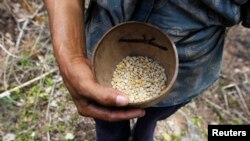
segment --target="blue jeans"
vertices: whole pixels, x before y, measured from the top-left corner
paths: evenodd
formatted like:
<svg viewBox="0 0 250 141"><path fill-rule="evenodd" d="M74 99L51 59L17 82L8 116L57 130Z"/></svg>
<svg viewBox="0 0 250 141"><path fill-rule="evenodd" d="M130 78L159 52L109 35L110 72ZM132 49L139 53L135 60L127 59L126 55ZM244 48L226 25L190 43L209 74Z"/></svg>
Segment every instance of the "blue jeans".
<svg viewBox="0 0 250 141"><path fill-rule="evenodd" d="M132 135L133 141L153 141L154 137L154 132L156 125L157 121L165 119L173 114L180 108L186 104L187 103L185 103L177 105L168 107L154 107L146 108L146 113L144 117L138 119L131 132L130 124L129 120L114 122L109 122L101 120L95 119L96 125L96 140L99 141L128 141L130 136Z"/></svg>

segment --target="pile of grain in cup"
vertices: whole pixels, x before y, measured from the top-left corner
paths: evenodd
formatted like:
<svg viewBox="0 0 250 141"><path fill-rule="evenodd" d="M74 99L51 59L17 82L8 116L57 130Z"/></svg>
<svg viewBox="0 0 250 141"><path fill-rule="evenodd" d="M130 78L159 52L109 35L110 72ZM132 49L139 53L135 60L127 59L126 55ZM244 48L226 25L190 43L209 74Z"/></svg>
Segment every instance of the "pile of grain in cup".
<svg viewBox="0 0 250 141"><path fill-rule="evenodd" d="M111 84L114 88L119 90L128 95L129 101L129 102L133 103L140 102L150 99L155 96L160 95L161 91L166 87L166 83L167 79L166 77L165 70L161 65L152 59L142 56L128 56L125 58L117 65L112 78Z"/></svg>

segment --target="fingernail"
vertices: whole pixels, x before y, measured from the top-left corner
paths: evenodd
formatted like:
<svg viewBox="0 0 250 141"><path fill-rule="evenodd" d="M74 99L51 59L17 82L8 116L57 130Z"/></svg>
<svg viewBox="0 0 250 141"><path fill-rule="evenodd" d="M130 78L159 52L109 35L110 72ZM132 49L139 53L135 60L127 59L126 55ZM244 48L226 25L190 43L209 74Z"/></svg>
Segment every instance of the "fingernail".
<svg viewBox="0 0 250 141"><path fill-rule="evenodd" d="M120 95L119 94L116 98L116 102L117 106L124 106L128 104L128 98L124 96Z"/></svg>

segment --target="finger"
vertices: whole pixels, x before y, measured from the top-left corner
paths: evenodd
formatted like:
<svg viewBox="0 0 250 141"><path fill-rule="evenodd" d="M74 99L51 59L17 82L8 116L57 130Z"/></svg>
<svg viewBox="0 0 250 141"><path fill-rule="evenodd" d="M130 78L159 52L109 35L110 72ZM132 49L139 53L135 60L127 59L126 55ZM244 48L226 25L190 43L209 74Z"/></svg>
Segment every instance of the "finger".
<svg viewBox="0 0 250 141"><path fill-rule="evenodd" d="M75 100L75 103L77 107L78 113L83 116L91 117L107 121L115 121L126 120L134 118L139 118L145 115L145 110L143 109L125 109L117 108L115 109L111 107L105 107L98 104L91 102L87 102L86 104L86 100Z"/></svg>
<svg viewBox="0 0 250 141"><path fill-rule="evenodd" d="M127 96L123 93L122 92L112 88L108 88L100 85L94 82L90 85L89 84L88 91L87 89L89 95L86 95L90 98L94 100L103 105L110 106L125 106L127 105L129 101Z"/></svg>
<svg viewBox="0 0 250 141"><path fill-rule="evenodd" d="M143 109L114 109L95 104L93 102L91 103L82 97L80 97L76 95L76 97L74 96L76 92L69 86L66 84L72 96L72 98L77 108L79 114L83 116L86 116L104 120L109 121L114 121L125 120L134 118L138 118L144 116L145 112Z"/></svg>
<svg viewBox="0 0 250 141"><path fill-rule="evenodd" d="M134 118L139 118L144 116L145 114L145 110L141 109L113 109L109 107L104 107L93 103L89 103L87 106L84 104L86 106L79 106L84 103L78 103L79 107L78 111L81 115L95 118L107 121L115 121L128 120Z"/></svg>

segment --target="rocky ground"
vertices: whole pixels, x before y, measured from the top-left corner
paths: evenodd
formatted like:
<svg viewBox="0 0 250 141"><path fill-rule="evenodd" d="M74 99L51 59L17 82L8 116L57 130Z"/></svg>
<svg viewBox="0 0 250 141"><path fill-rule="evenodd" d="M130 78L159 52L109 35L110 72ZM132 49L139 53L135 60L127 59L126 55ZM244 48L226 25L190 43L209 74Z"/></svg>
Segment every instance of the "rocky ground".
<svg viewBox="0 0 250 141"><path fill-rule="evenodd" d="M95 139L95 133L94 124L92 119L79 116L68 93L63 84L60 76L58 73L52 50L47 17L42 1L38 0L0 0L0 85L0 140L7 141L13 140L20 141L34 141L41 140L54 141L73 140L78 141L82 140L87 141L91 141ZM229 27L225 44L225 49L221 76L219 82L190 103L181 109L175 114L169 118L158 123L155 134L155 141L182 141L207 140L207 124L250 124L250 89L249 84L250 70L250 30L239 26Z"/></svg>

